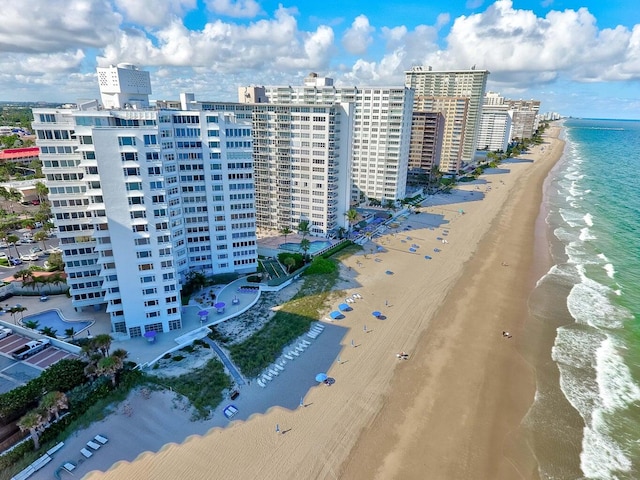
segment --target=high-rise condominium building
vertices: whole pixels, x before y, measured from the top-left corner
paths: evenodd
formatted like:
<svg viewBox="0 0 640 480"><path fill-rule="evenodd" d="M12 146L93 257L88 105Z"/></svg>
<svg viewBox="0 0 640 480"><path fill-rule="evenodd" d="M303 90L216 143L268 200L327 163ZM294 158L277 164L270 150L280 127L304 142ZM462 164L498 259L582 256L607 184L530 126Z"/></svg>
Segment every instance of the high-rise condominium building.
<svg viewBox="0 0 640 480"><path fill-rule="evenodd" d="M414 110L420 111L426 108L429 104L430 99L440 99L447 98L467 101L466 113L463 119L459 117L461 106L459 101L440 101L439 105L443 108L440 112L445 116L445 125L441 166L441 170L451 173L456 173L461 167L463 162L469 163L474 159L484 95L489 71L472 69L468 70L434 71L429 67L418 66L405 73L405 85L415 90Z"/></svg>
<svg viewBox="0 0 640 480"><path fill-rule="evenodd" d="M241 120L230 114L192 110L158 110L145 108L107 109L97 108L97 102L89 102L74 109L34 109L34 125L53 213L58 231L73 305L77 308L105 309L110 314L113 333L136 338L148 331L162 332L181 328L180 282L189 271L196 271L208 274L255 271L257 258L251 129L251 121Z"/></svg>
<svg viewBox="0 0 640 480"><path fill-rule="evenodd" d="M439 112L414 111L413 115L410 152L409 157L409 164L408 183L412 185L418 185L428 183L431 179L431 175L434 169L438 169L440 165L444 125L444 116Z"/></svg>
<svg viewBox="0 0 640 480"><path fill-rule="evenodd" d="M413 100L413 90L403 87L377 87L334 86L331 78L310 74L305 80L303 86L266 86L265 91L270 103L279 104L333 105L339 103L353 103L353 116L351 146L351 203L356 204L369 198L384 201L400 199L406 197L406 185Z"/></svg>
<svg viewBox="0 0 640 480"><path fill-rule="evenodd" d="M490 151L506 151L511 138L512 120L513 111L506 105L485 105L483 109L478 139L478 149Z"/></svg>
<svg viewBox="0 0 640 480"><path fill-rule="evenodd" d="M223 112L233 112L238 118L252 118L254 175L256 212L256 226L263 231L281 231L286 228L295 232L302 221L307 221L311 235L326 236L337 233L338 229L349 227L345 213L349 208L350 182L349 166L353 112L351 104L299 104L201 102L202 108L208 111ZM240 88L243 99L245 88Z"/></svg>

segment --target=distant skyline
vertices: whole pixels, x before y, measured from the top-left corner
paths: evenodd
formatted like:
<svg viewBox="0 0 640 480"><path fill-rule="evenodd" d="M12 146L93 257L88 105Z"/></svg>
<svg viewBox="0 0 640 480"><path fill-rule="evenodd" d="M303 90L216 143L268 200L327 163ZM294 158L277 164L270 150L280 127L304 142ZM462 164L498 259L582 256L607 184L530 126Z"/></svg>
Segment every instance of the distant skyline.
<svg viewBox="0 0 640 480"><path fill-rule="evenodd" d="M153 99L177 99L180 92L193 92L199 100L237 101L237 86L252 85L298 85L309 72L332 77L341 85L403 85L404 71L417 64L440 70L477 68L491 71L487 88L510 98L541 99L541 112L554 111L574 117L640 119L640 11L635 0L604 2L600 0L500 0L492 2L480 0L409 0L398 3L374 0L368 2L287 0L25 0L4 5L0 23L0 101L33 101L66 102L99 97L95 67L127 62L151 72Z"/></svg>

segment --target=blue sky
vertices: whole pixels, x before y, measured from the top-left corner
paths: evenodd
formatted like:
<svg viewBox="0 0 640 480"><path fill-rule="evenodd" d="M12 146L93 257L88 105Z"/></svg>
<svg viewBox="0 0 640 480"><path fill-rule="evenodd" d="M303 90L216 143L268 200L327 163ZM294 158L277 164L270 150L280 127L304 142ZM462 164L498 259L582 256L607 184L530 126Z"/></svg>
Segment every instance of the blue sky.
<svg viewBox="0 0 640 480"><path fill-rule="evenodd" d="M555 111L568 116L640 119L640 10L636 0L492 0L410 0L402 2L379 1L239 0L25 0L4 5L0 23L0 100L73 102L80 98L98 98L95 67L123 62L134 63L151 72L154 99L176 99L181 91L193 92L199 100L236 100L237 86L256 85L299 84L310 71L334 78L339 85L402 85L405 71L415 65L430 65L437 69L481 68L490 70L488 89L512 98L534 98L542 101L542 111Z"/></svg>

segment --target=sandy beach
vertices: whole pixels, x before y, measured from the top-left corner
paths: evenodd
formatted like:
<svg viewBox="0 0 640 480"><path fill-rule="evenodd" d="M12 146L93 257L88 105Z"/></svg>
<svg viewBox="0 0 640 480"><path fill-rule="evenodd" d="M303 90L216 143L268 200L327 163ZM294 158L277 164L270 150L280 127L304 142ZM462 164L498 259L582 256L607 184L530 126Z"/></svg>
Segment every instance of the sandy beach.
<svg viewBox="0 0 640 480"><path fill-rule="evenodd" d="M559 128L551 127L544 144L469 183L463 183L452 194L432 196L418 214L411 215L395 233L389 232L366 246L361 254L347 259L342 275L349 294L361 294L344 320L328 325L325 333L309 349L305 367L300 359L264 390L253 384L242 392L242 411L261 412L229 423L217 412L210 424L190 422L180 408L172 408L169 394L153 394L151 399L136 399L135 413L129 418L118 412L70 440L81 446L85 435L110 434L110 442L82 465L81 474L94 470L86 477L122 479L176 478L191 479L228 478L294 479L306 478L536 479L538 469L519 426L536 393L534 372L519 351L537 340L521 336L527 317L527 298L544 265L534 261L535 243L545 239L535 234L544 177L562 154L563 142L557 139ZM336 380L332 386L316 385L307 375L314 366ZM397 352L408 352L408 360L397 359ZM374 309L384 313L380 320L371 316ZM385 251L371 254L379 244ZM106 473L100 472L119 460ZM505 330L513 337L502 337Z"/></svg>

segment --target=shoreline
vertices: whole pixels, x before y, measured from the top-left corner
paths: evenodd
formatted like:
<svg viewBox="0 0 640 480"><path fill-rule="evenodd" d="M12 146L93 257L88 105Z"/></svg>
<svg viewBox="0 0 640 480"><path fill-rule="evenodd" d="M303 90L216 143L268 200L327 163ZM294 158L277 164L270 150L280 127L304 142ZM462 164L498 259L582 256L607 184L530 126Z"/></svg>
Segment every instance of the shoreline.
<svg viewBox="0 0 640 480"><path fill-rule="evenodd" d="M535 192L556 160L536 146L530 154L502 163L501 167L485 173L478 181L460 185L453 194L430 198L430 204L404 222L413 228L377 239L386 251L365 257L366 250L344 262L355 277L347 294L357 292L363 294L345 320L333 324L341 328L340 362L332 362L326 372L337 381L333 386L313 386L304 393L305 407L290 409L275 407L223 428L215 427L203 436L185 434L182 444L166 443L157 453L143 452L132 463L119 461L106 472L88 472L89 478L209 478L213 468L219 477L264 478L395 478L401 474L423 479L425 464L434 469L432 478L514 478L515 465L528 474L534 468L520 449L510 452L508 462L503 455L503 443L527 412L535 391L534 373L518 352L530 279L532 220L527 238L498 237L496 231L521 231L510 226L536 218L540 205L525 194ZM516 210L514 205L528 198L527 214ZM371 310L383 310L385 320L372 319ZM409 351L409 362L396 359L396 352ZM472 446L487 445L486 455L478 455ZM184 424L181 428L197 434L199 428ZM419 244L418 253L407 251L412 242ZM513 332L515 338L502 338L502 330ZM295 386L282 378L284 392ZM117 448L117 430L112 437L110 447ZM105 449L102 453L117 461L119 457ZM492 311L499 305L504 319ZM490 312L485 319L478 315L482 310ZM437 235L446 235L447 243L439 241ZM497 392L507 397L496 403ZM247 395L266 395L258 389ZM474 475L457 475L466 469ZM478 476L483 470L494 476ZM273 431L277 423L282 433Z"/></svg>

